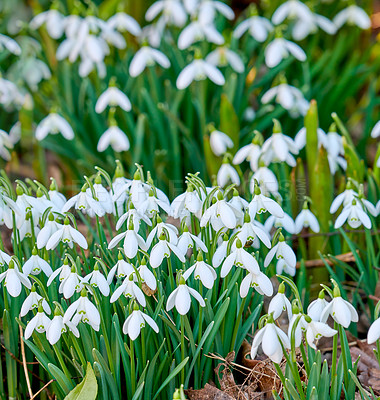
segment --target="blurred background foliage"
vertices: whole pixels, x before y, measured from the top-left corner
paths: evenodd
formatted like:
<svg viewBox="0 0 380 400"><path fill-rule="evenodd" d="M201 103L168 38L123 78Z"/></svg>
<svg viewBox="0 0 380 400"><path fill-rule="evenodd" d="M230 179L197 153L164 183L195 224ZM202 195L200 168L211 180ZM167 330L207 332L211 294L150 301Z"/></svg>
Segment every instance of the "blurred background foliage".
<svg viewBox="0 0 380 400"><path fill-rule="evenodd" d="M380 98L379 94L380 48L376 27L377 15L372 15L373 29L364 32L355 27L345 26L332 36L320 31L299 42L307 55L307 61L301 64L290 57L269 71L264 64L264 46L246 35L239 41L231 37L232 28L243 19L253 2L245 1L230 1L237 15L233 24L218 16L217 25L232 49L238 51L245 62L246 68L243 74L237 74L229 68L222 68L227 83L221 88L208 81L197 82L188 89L180 91L175 88L175 81L180 71L193 58L194 46L184 52L162 40L160 48L171 60L172 65L168 70L150 68L137 78L130 78L128 71L130 61L140 45L134 37L127 35L127 50L112 49L107 59L107 77L101 81L94 72L84 79L78 75L78 65L67 61L57 62L55 54L59 42L50 38L44 28L32 32L27 23L33 16L50 8L52 1L35 1L3 0L0 6L1 17L0 30L16 37L23 35L36 38L43 47L35 49L25 36L20 42L31 51L23 52L16 68L11 57L0 60L0 71L7 71L19 85L27 86L21 75L29 57L38 57L48 65L52 73L51 80L43 80L32 94L34 106L11 113L0 111L0 127L7 131L18 120L22 121L22 139L16 148L17 154L7 166L7 172L19 176L31 175L31 165L36 177L46 182L48 177L63 171L61 178L66 185L71 184L98 165L112 172L115 158L121 159L129 173L135 170L134 163L139 162L148 170L152 170L158 185L171 191L170 198L176 194L172 189L181 189L183 176L188 172L200 171L203 178L210 182L221 162L210 154L207 125L211 123L235 139L235 150L251 141L253 130L258 129L267 138L271 133L273 117L281 121L284 133L293 137L303 125L303 117L293 118L279 105L260 105L260 96L271 87L286 79L288 83L301 89L308 100L316 99L319 106L319 124L326 132L332 121L331 113L336 112L349 129L359 154L371 166L375 157L376 147L370 133L379 116ZM133 106L132 112L116 111L117 124L131 139L131 151L116 155L110 148L102 154L96 150L98 139L107 127L107 114L95 114L94 108L97 98L107 88L110 77L116 77L117 86L129 96ZM100 18L105 19L122 9L134 17L144 26L144 14L152 1L113 0L88 2L73 0L53 2L54 7L66 15L75 12L97 12ZM33 126L55 108L71 123L77 138L69 143L59 135L50 136L40 144L33 138ZM322 2L308 1L308 5L316 12L331 18L347 5L345 1ZM259 14L269 18L282 1L255 1ZM215 46L205 42L196 45L205 57ZM359 4L371 15L374 5L369 1L363 1ZM173 41L177 40L180 29L172 28Z"/></svg>

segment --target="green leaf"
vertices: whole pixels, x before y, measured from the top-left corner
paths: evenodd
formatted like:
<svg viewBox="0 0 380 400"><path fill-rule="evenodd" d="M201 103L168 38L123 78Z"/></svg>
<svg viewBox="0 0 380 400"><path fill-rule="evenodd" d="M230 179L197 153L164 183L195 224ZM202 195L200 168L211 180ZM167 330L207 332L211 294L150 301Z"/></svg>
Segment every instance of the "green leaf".
<svg viewBox="0 0 380 400"><path fill-rule="evenodd" d="M98 384L94 372L90 363L88 361L87 365L87 369L86 374L84 378L65 398L65 400L94 400L97 398L98 388Z"/></svg>

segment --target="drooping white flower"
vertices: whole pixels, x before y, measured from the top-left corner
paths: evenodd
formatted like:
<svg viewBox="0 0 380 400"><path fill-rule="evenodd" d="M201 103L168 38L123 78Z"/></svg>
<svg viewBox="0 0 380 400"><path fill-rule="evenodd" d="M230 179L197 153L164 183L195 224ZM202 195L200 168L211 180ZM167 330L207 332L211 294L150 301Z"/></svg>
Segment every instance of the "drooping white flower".
<svg viewBox="0 0 380 400"><path fill-rule="evenodd" d="M187 227L185 224L184 230L178 241L177 246L178 247L182 254L186 254L189 249L194 249L196 248L200 249L204 252L208 252L208 250L206 246L202 240L197 236L189 232Z"/></svg>
<svg viewBox="0 0 380 400"><path fill-rule="evenodd" d="M103 207L99 200L94 198L91 190L87 184L83 185L80 192L69 199L65 204L62 209L62 213L68 212L72 207L83 212L83 213L87 214L91 217L95 217L96 214L98 217L102 217L105 215L106 211Z"/></svg>
<svg viewBox="0 0 380 400"><path fill-rule="evenodd" d="M280 232L278 243L274 246L272 248L268 253L264 261L264 266L267 267L275 256L277 260L278 259L283 259L290 266L294 268L296 265L296 257L291 247L286 243L284 237Z"/></svg>
<svg viewBox="0 0 380 400"><path fill-rule="evenodd" d="M77 273L76 269L77 268L73 265L70 271L67 275L61 282L59 288L59 294L63 294L64 298L68 299L70 298L76 293L80 292L83 288L83 278Z"/></svg>
<svg viewBox="0 0 380 400"><path fill-rule="evenodd" d="M235 243L235 249L232 250L225 260L222 265L221 272L221 277L223 278L227 276L233 266L239 267L247 270L247 271L257 275L261 272L257 261L254 256L245 250L242 246L240 239L237 239Z"/></svg>
<svg viewBox="0 0 380 400"><path fill-rule="evenodd" d="M293 39L299 41L305 39L309 34L317 32L318 28L322 29L322 30L331 35L336 34L337 28L334 22L323 16L315 13L312 13L308 18L302 19L297 20L292 30L292 35Z"/></svg>
<svg viewBox="0 0 380 400"><path fill-rule="evenodd" d="M74 326L78 325L80 321L89 324L95 331L99 331L100 321L100 315L98 310L95 306L88 298L86 289L82 289L80 298L71 304L66 311L63 318L63 323L71 322Z"/></svg>
<svg viewBox="0 0 380 400"><path fill-rule="evenodd" d="M71 271L71 267L69 266L69 262L67 257L65 257L63 264L53 272L50 276L47 283L47 286L51 286L50 285L59 274L59 281L62 282L70 275Z"/></svg>
<svg viewBox="0 0 380 400"><path fill-rule="evenodd" d="M170 204L156 197L154 192L152 188L149 193L149 195L145 201L141 203L139 208L138 209L139 213L147 215L149 218L153 218L155 214L156 215L159 214L160 210L161 209L167 213L168 215L171 213L171 209Z"/></svg>
<svg viewBox="0 0 380 400"><path fill-rule="evenodd" d="M46 244L46 249L51 250L55 248L61 240L65 244L67 244L72 249L75 242L84 249L88 248L87 242L84 236L76 229L70 226L69 218L65 218L64 225L61 225L59 229L50 237Z"/></svg>
<svg viewBox="0 0 380 400"><path fill-rule="evenodd" d="M78 339L80 335L78 330L76 326L70 321L64 321L64 317L57 310L57 314L55 314L49 326L46 330L46 337L50 344L52 345L56 344L59 340L62 334L67 331L67 327Z"/></svg>
<svg viewBox="0 0 380 400"><path fill-rule="evenodd" d="M294 138L294 142L297 147L299 151L306 146L306 128L302 127L298 132ZM318 143L319 147L323 146L327 149L328 145L327 144L327 136L324 130L318 127L317 129L317 133Z"/></svg>
<svg viewBox="0 0 380 400"><path fill-rule="evenodd" d="M210 143L211 149L216 156L220 156L224 155L227 151L229 149L233 148L234 144L231 138L226 134L218 130L213 129L211 133L210 134Z"/></svg>
<svg viewBox="0 0 380 400"><path fill-rule="evenodd" d="M128 277L124 279L124 281L115 291L112 295L110 299L110 303L115 302L122 294L126 297L131 299L135 299L141 306L146 307L146 300L143 292L140 288L135 281L138 281L136 274L132 272Z"/></svg>
<svg viewBox="0 0 380 400"><path fill-rule="evenodd" d="M376 138L380 136L380 121L378 121L374 126L371 132L371 136L372 138Z"/></svg>
<svg viewBox="0 0 380 400"><path fill-rule="evenodd" d="M185 67L180 73L177 79L176 84L177 88L181 90L186 88L194 81L199 81L204 80L208 78L217 85L224 85L225 79L223 75L220 70L210 63L200 58L195 58L192 62Z"/></svg>
<svg viewBox="0 0 380 400"><path fill-rule="evenodd" d="M11 155L9 151L11 149L13 149L13 144L10 137L8 133L1 129L0 130L0 155L4 160L8 161L11 159Z"/></svg>
<svg viewBox="0 0 380 400"><path fill-rule="evenodd" d="M51 38L56 39L61 38L64 32L65 24L65 16L55 9L51 9L36 15L31 21L30 24L30 28L34 30L38 29L38 28L44 24L46 24L47 31Z"/></svg>
<svg viewBox="0 0 380 400"><path fill-rule="evenodd" d="M96 263L93 271L88 274L83 278L82 283L87 283L91 285L93 287L97 287L102 294L104 296L108 296L110 292L109 284L104 276L99 270L99 268L98 263Z"/></svg>
<svg viewBox="0 0 380 400"><path fill-rule="evenodd" d="M109 286L116 275L117 279L124 278L135 272L135 271L132 265L128 262L123 259L123 255L120 251L118 255L118 260L116 264L112 267L108 274L107 278L107 282Z"/></svg>
<svg viewBox="0 0 380 400"><path fill-rule="evenodd" d="M50 213L48 219L49 220L46 220L45 224L38 234L36 244L38 249L41 249L46 246L47 243L51 236L56 232L62 227L62 225L56 222L52 213Z"/></svg>
<svg viewBox="0 0 380 400"><path fill-rule="evenodd" d="M296 233L296 230L295 223L289 214L288 214L284 212L284 216L281 218L276 217L272 215L268 217L268 218L265 222L264 226L268 232L272 232L271 231L273 227L277 228L284 228L288 233L292 234Z"/></svg>
<svg viewBox="0 0 380 400"><path fill-rule="evenodd" d="M159 267L162 263L164 258L169 258L172 251L176 255L181 262L185 262L185 257L181 250L175 245L166 239L164 234L162 234L159 239L159 241L152 249L150 255L149 261L151 266L155 268Z"/></svg>
<svg viewBox="0 0 380 400"><path fill-rule="evenodd" d="M296 272L296 267L297 266L288 264L285 260L280 258L280 259L277 260L276 269L276 273L279 275L283 273L284 272L291 276L295 276Z"/></svg>
<svg viewBox="0 0 380 400"><path fill-rule="evenodd" d="M136 53L133 58L130 65L129 72L132 77L136 77L142 73L146 67L154 66L157 63L162 67L166 69L170 67L170 62L166 55L160 51L151 47L147 46L142 46Z"/></svg>
<svg viewBox="0 0 380 400"><path fill-rule="evenodd" d="M20 294L22 289L22 285L31 290L31 284L27 276L20 272L16 263L11 259L9 262L8 269L4 272L0 274L0 284L3 280L8 293L13 297L18 297Z"/></svg>
<svg viewBox="0 0 380 400"><path fill-rule="evenodd" d="M176 289L169 295L166 306L166 310L169 311L174 307L177 309L178 313L182 315L186 315L190 309L191 303L191 296L193 296L199 303L201 307L205 307L205 302L201 295L195 290L186 285L185 279L182 276L180 282Z"/></svg>
<svg viewBox="0 0 380 400"><path fill-rule="evenodd" d="M277 202L261 193L261 190L258 184L256 184L254 190L254 194L252 199L248 207L249 213L252 220L255 219L256 214L260 214L267 211L276 217L281 218L284 216L284 212L281 207Z"/></svg>
<svg viewBox="0 0 380 400"><path fill-rule="evenodd" d="M345 23L351 25L355 25L362 29L369 29L371 26L371 21L369 17L365 11L361 8L355 5L350 5L342 10L334 17L333 21L339 30Z"/></svg>
<svg viewBox="0 0 380 400"><path fill-rule="evenodd" d="M250 287L254 288L259 294L268 296L268 297L272 296L273 292L273 286L270 279L266 275L260 271L258 274L252 273L254 272L249 272L243 279L241 283L239 292L241 297L245 298L248 294Z"/></svg>
<svg viewBox="0 0 380 400"><path fill-rule="evenodd" d="M30 293L26 298L23 303L20 312L20 317L24 316L31 310L38 308L40 301L43 309L46 314L50 314L52 312L51 311L50 307L45 299L36 292L36 289L34 285L31 287L31 291Z"/></svg>
<svg viewBox="0 0 380 400"><path fill-rule="evenodd" d="M139 36L141 34L141 30L140 26L136 20L134 18L123 12L118 12L112 16L107 20L107 24L111 29L115 29L121 32L125 32L126 31L130 33L135 36Z"/></svg>
<svg viewBox="0 0 380 400"><path fill-rule="evenodd" d="M201 252L198 255L197 260L193 266L192 266L184 272L183 277L186 281L190 277L193 272L194 274L194 278L199 279L206 288L210 289L212 288L217 277L217 275L213 267L203 261L203 258Z"/></svg>
<svg viewBox="0 0 380 400"><path fill-rule="evenodd" d="M111 85L100 95L97 101L95 106L95 110L97 113L101 113L105 110L107 106L114 107L118 106L125 111L129 111L133 108L129 99L121 90L116 87Z"/></svg>
<svg viewBox="0 0 380 400"><path fill-rule="evenodd" d="M43 119L38 125L36 129L36 139L40 141L46 138L47 134L56 134L61 133L64 138L68 140L72 140L74 138L74 134L73 130L68 122L62 117L56 113L53 112Z"/></svg>
<svg viewBox="0 0 380 400"><path fill-rule="evenodd" d="M287 58L291 55L298 60L302 62L306 60L306 54L300 46L290 41L283 38L276 38L270 43L268 45L265 50L265 62L268 67L273 68L277 66L282 60Z"/></svg>
<svg viewBox="0 0 380 400"><path fill-rule="evenodd" d="M21 49L17 42L13 39L3 34L0 34L0 51L4 50L2 49L6 49L10 52L16 55L20 55L21 53Z"/></svg>
<svg viewBox="0 0 380 400"><path fill-rule="evenodd" d="M307 314L315 321L320 321L322 313L325 308L329 303L325 300L324 292L322 289L319 294L318 298L311 302L307 309Z"/></svg>
<svg viewBox="0 0 380 400"><path fill-rule="evenodd" d="M145 18L148 22L152 21L161 13L164 18L170 23L178 27L183 27L187 20L187 14L186 10L184 6L180 0L160 0L154 2L148 9L145 14Z"/></svg>
<svg viewBox="0 0 380 400"><path fill-rule="evenodd" d="M229 65L235 72L239 73L243 73L245 68L242 60L240 56L235 52L231 50L225 46L221 46L209 53L206 58L205 61L214 65L218 67L225 67Z"/></svg>
<svg viewBox="0 0 380 400"><path fill-rule="evenodd" d="M268 314L272 314L274 320L278 319L283 312L286 311L288 318L290 322L292 318L292 307L290 302L287 298L285 294L285 286L282 282L278 289L278 293L272 298L269 304L268 310Z"/></svg>
<svg viewBox="0 0 380 400"><path fill-rule="evenodd" d="M368 331L367 338L368 345L376 342L380 337L380 318L377 318L371 325Z"/></svg>
<svg viewBox="0 0 380 400"><path fill-rule="evenodd" d="M346 189L334 199L331 205L330 209L330 213L333 214L338 210L342 204L344 208L345 207L353 202L351 201L358 197L358 193L352 188L352 184L350 180L349 180L346 186Z"/></svg>
<svg viewBox="0 0 380 400"><path fill-rule="evenodd" d="M278 364L280 363L283 357L283 347L286 349L290 349L290 342L288 336L278 327L275 324L272 317L269 317L267 322L265 326L257 332L252 343L251 352L251 359L254 359L256 356L258 348L261 344L264 354L268 356L272 361Z"/></svg>
<svg viewBox="0 0 380 400"><path fill-rule="evenodd" d="M138 272L140 276L142 282L146 284L149 288L150 290L155 291L157 287L157 282L155 276L146 264L146 262L145 257L138 268Z"/></svg>
<svg viewBox="0 0 380 400"><path fill-rule="evenodd" d="M261 147L258 143L257 144L255 139L253 139L251 143L239 149L235 155L233 160L233 164L237 165L242 163L245 159L246 160L250 163L250 167L252 171L256 171L258 167L260 155L261 155Z"/></svg>
<svg viewBox="0 0 380 400"><path fill-rule="evenodd" d="M321 230L320 229L319 223L315 215L308 209L307 202L305 201L302 211L299 213L295 220L295 233L297 234L301 232L303 228L305 228L310 227L310 228L313 232L317 233Z"/></svg>
<svg viewBox="0 0 380 400"><path fill-rule="evenodd" d="M152 224L151 220L149 219L147 215L141 213L137 210L134 208L133 204L130 204L130 207L128 211L121 215L116 225L116 230L119 230L125 222L126 223L128 227L129 226L131 219L133 222L133 226L137 233L139 230L141 221L145 222L148 226L151 226Z"/></svg>
<svg viewBox="0 0 380 400"><path fill-rule="evenodd" d="M33 275L37 275L41 273L42 270L46 276L49 277L53 272L52 268L51 267L48 263L48 262L38 256L38 253L36 248L34 248L31 256L24 264L22 268L24 275L28 276L28 275L32 274Z"/></svg>
<svg viewBox="0 0 380 400"><path fill-rule="evenodd" d="M292 19L303 20L307 20L311 18L312 14L311 10L309 9L307 5L302 2L298 0L288 0L280 5L272 15L272 20L273 24L278 25L282 23L286 18Z"/></svg>
<svg viewBox="0 0 380 400"><path fill-rule="evenodd" d="M274 29L270 21L264 17L258 16L259 15L254 15L241 22L235 29L233 35L236 39L242 37L247 30L251 36L257 41L261 43L267 39L268 35Z"/></svg>
<svg viewBox="0 0 380 400"><path fill-rule="evenodd" d="M8 265L11 259L11 256L4 252L5 251L0 250L0 267L5 266L3 265Z"/></svg>
<svg viewBox="0 0 380 400"><path fill-rule="evenodd" d="M156 323L151 317L139 310L137 304L136 307L132 312L127 318L123 325L123 333L129 336L133 341L140 335L141 329L145 327L145 323L149 323L148 324L157 334L159 331L158 325Z"/></svg>
<svg viewBox="0 0 380 400"><path fill-rule="evenodd" d="M129 226L127 230L115 236L110 242L108 246L108 250L114 248L120 241L124 239L124 243L123 246L125 254L130 259L134 258L137 254L139 248L146 251L147 247L145 242L143 238L137 233L133 227L133 222L131 219Z"/></svg>
<svg viewBox="0 0 380 400"><path fill-rule="evenodd" d="M228 238L226 234L223 236L223 240L221 244L216 249L212 259L212 264L214 268L216 268L220 266L223 261L227 256Z"/></svg>
<svg viewBox="0 0 380 400"><path fill-rule="evenodd" d="M201 219L200 224L201 227L205 227L210 221L212 227L215 231L219 231L223 226L229 229L235 229L237 221L233 207L223 198L223 194L219 191L217 195L216 201L205 211Z"/></svg>
<svg viewBox="0 0 380 400"><path fill-rule="evenodd" d="M341 325L347 329L351 322L358 322L359 318L357 312L350 302L343 299L340 294L339 289L335 286L334 293L334 297L330 303L326 306L321 315L320 320L321 322L325 323L330 315L337 323Z"/></svg>
<svg viewBox="0 0 380 400"><path fill-rule="evenodd" d="M301 91L297 88L286 83L282 83L278 85L273 87L263 94L261 101L264 104L270 103L273 99L285 109L289 111L292 117L296 117L298 115L305 115L309 107L309 103L304 97Z"/></svg>
<svg viewBox="0 0 380 400"><path fill-rule="evenodd" d="M255 184L256 180L260 186L260 188L265 196L269 196L272 194L278 197L280 192L278 192L279 186L278 181L276 175L266 166L263 165L258 167L254 174L252 175L250 183L250 190L252 194L254 192Z"/></svg>
<svg viewBox="0 0 380 400"><path fill-rule="evenodd" d="M24 336L26 340L30 338L31 337L33 332L35 331L39 333L43 333L47 330L49 326L51 321L50 320L45 314L41 306L39 309L37 313L28 323L25 329Z"/></svg>
<svg viewBox="0 0 380 400"><path fill-rule="evenodd" d="M230 164L227 158L223 161L223 162L217 174L217 183L220 187L224 188L230 183L232 183L236 185L240 185L240 178L238 173L234 167Z"/></svg>
<svg viewBox="0 0 380 400"><path fill-rule="evenodd" d="M202 209L202 200L200 196L197 191L192 185L188 185L188 187L186 191L175 198L171 204L173 218L182 218L182 216L188 214L186 213L191 213L199 217Z"/></svg>
<svg viewBox="0 0 380 400"><path fill-rule="evenodd" d="M244 217L244 222L242 226L239 230L236 237L240 239L241 243L245 245L248 242L252 241L255 248L259 248L260 244L259 240L264 243L267 248L271 247L270 239L266 231L263 229L252 220L248 212L245 212Z"/></svg>
<svg viewBox="0 0 380 400"><path fill-rule="evenodd" d="M130 147L130 143L127 136L118 126L114 125L110 125L110 127L103 133L99 139L97 147L98 152L102 152L106 150L110 145L115 152L119 152L128 151Z"/></svg>
<svg viewBox="0 0 380 400"><path fill-rule="evenodd" d="M4 225L9 229L13 229L13 212L16 217L16 225L19 229L25 217L25 211L18 206L15 201L10 198L8 194L0 187L0 225Z"/></svg>
<svg viewBox="0 0 380 400"><path fill-rule="evenodd" d="M173 225L169 223L163 222L160 216L158 214L157 219L157 221L156 226L152 229L147 238L146 243L148 249L151 245L153 241L155 236L156 236L158 240L161 236L165 236L165 237L168 241L174 245L177 245L178 241L178 232L177 228Z"/></svg>
<svg viewBox="0 0 380 400"><path fill-rule="evenodd" d="M203 16L208 17L212 20L216 17L216 12L218 12L226 18L230 20L234 19L235 15L231 7L222 1L216 0L184 0L185 6L189 14L194 15L195 12L198 12L198 15L201 19Z"/></svg>
<svg viewBox="0 0 380 400"><path fill-rule="evenodd" d="M367 214L363 209L362 205L354 198L350 204L346 205L340 214L335 222L334 227L336 229L340 228L346 221L352 229L356 229L363 224L364 228L370 229L372 225L370 218Z"/></svg>

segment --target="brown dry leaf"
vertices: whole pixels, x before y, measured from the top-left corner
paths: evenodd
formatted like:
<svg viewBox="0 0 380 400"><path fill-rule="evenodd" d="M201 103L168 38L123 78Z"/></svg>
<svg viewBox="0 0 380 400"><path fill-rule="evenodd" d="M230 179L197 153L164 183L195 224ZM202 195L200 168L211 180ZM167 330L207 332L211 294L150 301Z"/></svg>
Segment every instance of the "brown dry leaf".
<svg viewBox="0 0 380 400"><path fill-rule="evenodd" d="M221 390L209 384L206 384L204 388L199 390L194 390L190 389L184 391L189 400L235 400L235 399Z"/></svg>

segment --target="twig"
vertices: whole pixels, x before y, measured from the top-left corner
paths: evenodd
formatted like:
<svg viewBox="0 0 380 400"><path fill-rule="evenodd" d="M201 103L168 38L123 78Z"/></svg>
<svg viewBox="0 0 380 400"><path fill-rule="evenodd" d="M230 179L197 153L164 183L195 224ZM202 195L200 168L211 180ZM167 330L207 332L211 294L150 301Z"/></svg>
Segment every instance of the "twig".
<svg viewBox="0 0 380 400"><path fill-rule="evenodd" d="M30 382L27 365L26 363L25 350L23 338L23 331L21 325L19 326L20 336L20 342L22 359L23 367L27 385L28 390L30 398L34 398Z"/></svg>
<svg viewBox="0 0 380 400"><path fill-rule="evenodd" d="M54 379L52 379L47 383L35 394L34 395L30 400L32 400L36 398L43 390L47 389L48 386L53 382L54 382Z"/></svg>

